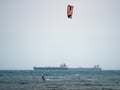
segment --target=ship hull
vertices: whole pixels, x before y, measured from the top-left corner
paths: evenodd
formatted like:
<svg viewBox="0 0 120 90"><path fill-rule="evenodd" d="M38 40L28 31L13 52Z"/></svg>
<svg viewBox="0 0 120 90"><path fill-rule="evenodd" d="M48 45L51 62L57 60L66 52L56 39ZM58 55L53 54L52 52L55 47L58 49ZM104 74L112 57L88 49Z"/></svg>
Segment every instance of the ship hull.
<svg viewBox="0 0 120 90"><path fill-rule="evenodd" d="M68 68L71 70L84 71L101 71L103 69L99 68Z"/></svg>
<svg viewBox="0 0 120 90"><path fill-rule="evenodd" d="M33 67L34 70L49 70L47 71L52 70L59 70L57 71L62 70L71 70L84 71L101 71L101 68L67 68L55 67Z"/></svg>
<svg viewBox="0 0 120 90"><path fill-rule="evenodd" d="M68 70L68 68L55 67L33 67L34 70Z"/></svg>

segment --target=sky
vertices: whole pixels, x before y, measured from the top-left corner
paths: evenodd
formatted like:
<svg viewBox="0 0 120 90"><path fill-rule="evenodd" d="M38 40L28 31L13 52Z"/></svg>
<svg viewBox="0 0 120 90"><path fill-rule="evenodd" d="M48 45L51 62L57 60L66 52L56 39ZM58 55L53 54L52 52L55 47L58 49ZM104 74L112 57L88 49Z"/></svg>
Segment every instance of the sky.
<svg viewBox="0 0 120 90"><path fill-rule="evenodd" d="M58 66L64 62L69 67L92 67L99 64L102 69L107 70L120 70L120 13L120 0L0 0L0 57L0 70L32 70L34 66L42 66L40 67L49 66ZM67 18L67 5L71 5L74 6L72 19Z"/></svg>

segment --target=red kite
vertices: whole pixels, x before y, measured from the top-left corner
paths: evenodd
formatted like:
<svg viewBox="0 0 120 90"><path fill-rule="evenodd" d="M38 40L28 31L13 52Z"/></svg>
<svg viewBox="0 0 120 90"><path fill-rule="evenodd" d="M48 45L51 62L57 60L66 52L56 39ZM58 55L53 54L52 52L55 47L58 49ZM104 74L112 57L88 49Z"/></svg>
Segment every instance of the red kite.
<svg viewBox="0 0 120 90"><path fill-rule="evenodd" d="M67 14L68 18L72 18L73 10L73 6L69 5L67 7Z"/></svg>

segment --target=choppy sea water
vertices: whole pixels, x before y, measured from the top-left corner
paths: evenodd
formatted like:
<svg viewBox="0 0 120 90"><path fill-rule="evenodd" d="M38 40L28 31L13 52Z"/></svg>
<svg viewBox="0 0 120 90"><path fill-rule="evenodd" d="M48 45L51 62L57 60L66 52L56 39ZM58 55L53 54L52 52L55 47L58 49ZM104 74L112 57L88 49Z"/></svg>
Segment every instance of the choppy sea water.
<svg viewBox="0 0 120 90"><path fill-rule="evenodd" d="M102 71L98 72L76 71L71 70L61 71L43 71L25 70L5 70L7 71L1 70L0 73L0 90L120 90L120 71ZM46 79L44 82L41 78L44 73Z"/></svg>

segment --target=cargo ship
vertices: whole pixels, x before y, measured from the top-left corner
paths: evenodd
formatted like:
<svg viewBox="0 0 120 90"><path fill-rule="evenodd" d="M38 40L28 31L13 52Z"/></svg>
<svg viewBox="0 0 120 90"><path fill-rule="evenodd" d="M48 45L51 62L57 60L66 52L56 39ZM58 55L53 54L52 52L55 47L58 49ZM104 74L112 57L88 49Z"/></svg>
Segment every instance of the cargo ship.
<svg viewBox="0 0 120 90"><path fill-rule="evenodd" d="M68 68L71 70L84 71L101 71L103 69L98 66L100 65L96 65L92 67L86 67L74 68Z"/></svg>
<svg viewBox="0 0 120 90"><path fill-rule="evenodd" d="M57 71L62 70L71 70L84 71L101 71L102 69L98 66L100 65L95 65L94 67L88 68L81 68L83 67L77 68L69 68L65 65L67 64L62 64L58 67L33 67L34 70L59 70Z"/></svg>
<svg viewBox="0 0 120 90"><path fill-rule="evenodd" d="M58 67L33 67L34 70L67 70L68 69L66 65L67 64L62 64Z"/></svg>

